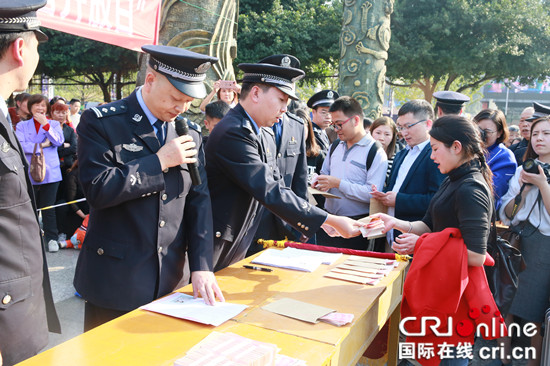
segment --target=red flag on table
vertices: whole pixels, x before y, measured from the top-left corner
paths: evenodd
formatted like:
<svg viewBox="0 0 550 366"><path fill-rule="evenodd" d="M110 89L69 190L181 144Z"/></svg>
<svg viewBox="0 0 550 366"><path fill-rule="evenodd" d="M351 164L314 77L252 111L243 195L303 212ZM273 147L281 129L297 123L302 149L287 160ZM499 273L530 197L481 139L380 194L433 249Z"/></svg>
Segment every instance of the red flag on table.
<svg viewBox="0 0 550 366"><path fill-rule="evenodd" d="M158 44L158 38L161 9L161 0L119 0L115 1L107 0L49 0L46 6L38 11L38 16L43 26L48 28L107 43L137 51L141 51L141 46L147 44Z"/></svg>

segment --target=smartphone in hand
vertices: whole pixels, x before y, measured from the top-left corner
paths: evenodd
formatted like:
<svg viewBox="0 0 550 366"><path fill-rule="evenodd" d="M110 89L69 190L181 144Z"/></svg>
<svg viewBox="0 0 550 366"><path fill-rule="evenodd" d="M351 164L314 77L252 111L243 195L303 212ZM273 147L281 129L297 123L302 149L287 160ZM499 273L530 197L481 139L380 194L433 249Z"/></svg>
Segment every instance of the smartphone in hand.
<svg viewBox="0 0 550 366"><path fill-rule="evenodd" d="M225 80L221 80L220 83L220 88L223 89L229 89L234 90L236 83L235 81Z"/></svg>

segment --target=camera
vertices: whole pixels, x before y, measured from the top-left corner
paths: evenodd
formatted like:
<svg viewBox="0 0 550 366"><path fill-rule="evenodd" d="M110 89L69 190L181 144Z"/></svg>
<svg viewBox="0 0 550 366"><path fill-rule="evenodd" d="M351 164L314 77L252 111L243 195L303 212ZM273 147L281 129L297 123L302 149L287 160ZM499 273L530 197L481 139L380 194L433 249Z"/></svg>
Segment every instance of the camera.
<svg viewBox="0 0 550 366"><path fill-rule="evenodd" d="M550 168L548 164L541 163L537 161L534 159L527 159L523 164L523 168L526 172L534 174L539 174L539 171L538 166L542 166L544 173L549 181L550 181Z"/></svg>

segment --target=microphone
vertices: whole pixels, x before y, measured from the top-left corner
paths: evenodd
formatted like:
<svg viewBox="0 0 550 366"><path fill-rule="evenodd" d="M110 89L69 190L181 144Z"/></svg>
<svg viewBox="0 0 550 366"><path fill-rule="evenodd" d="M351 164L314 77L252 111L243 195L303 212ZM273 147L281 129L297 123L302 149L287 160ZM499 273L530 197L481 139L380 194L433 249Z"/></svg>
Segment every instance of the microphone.
<svg viewBox="0 0 550 366"><path fill-rule="evenodd" d="M188 135L189 129L187 122L187 119L179 115L175 118L175 128L178 136ZM191 179L193 185L199 185L202 183L200 175L198 169L197 163L189 163L187 164Z"/></svg>

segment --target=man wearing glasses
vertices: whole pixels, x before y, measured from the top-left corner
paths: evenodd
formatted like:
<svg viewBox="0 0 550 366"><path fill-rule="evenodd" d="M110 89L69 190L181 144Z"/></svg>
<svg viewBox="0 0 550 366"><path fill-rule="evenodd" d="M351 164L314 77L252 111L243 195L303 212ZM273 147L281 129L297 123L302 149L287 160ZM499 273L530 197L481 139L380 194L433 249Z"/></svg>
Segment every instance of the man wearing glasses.
<svg viewBox="0 0 550 366"><path fill-rule="evenodd" d="M429 138L429 131L432 125L434 117L434 111L429 102L418 99L405 103L398 112L397 127L407 144L406 148L396 154L386 189L382 192L378 191L373 192L372 196L388 207L388 214L404 220L414 221L422 219L434 194L438 189L445 176L439 172L436 164L430 159L431 149ZM412 246L412 234L406 233L401 234L390 231L387 236L388 242L397 248Z"/></svg>
<svg viewBox="0 0 550 366"><path fill-rule="evenodd" d="M321 174L314 183L314 187L323 191L327 191L342 198L327 198L325 202L325 209L332 214L349 217L355 220L369 215L369 210L372 186L382 187L385 179L387 168L387 158L383 148L375 148L375 155L369 168L367 168L367 157L371 149L376 142L370 135L365 132L363 125L363 111L360 104L354 99L346 95L337 99L331 106L329 110L332 120L332 127L336 132L338 137L324 161ZM342 238L330 237L320 230L317 234L317 244L352 249L366 249L368 241L361 237L346 239Z"/></svg>

